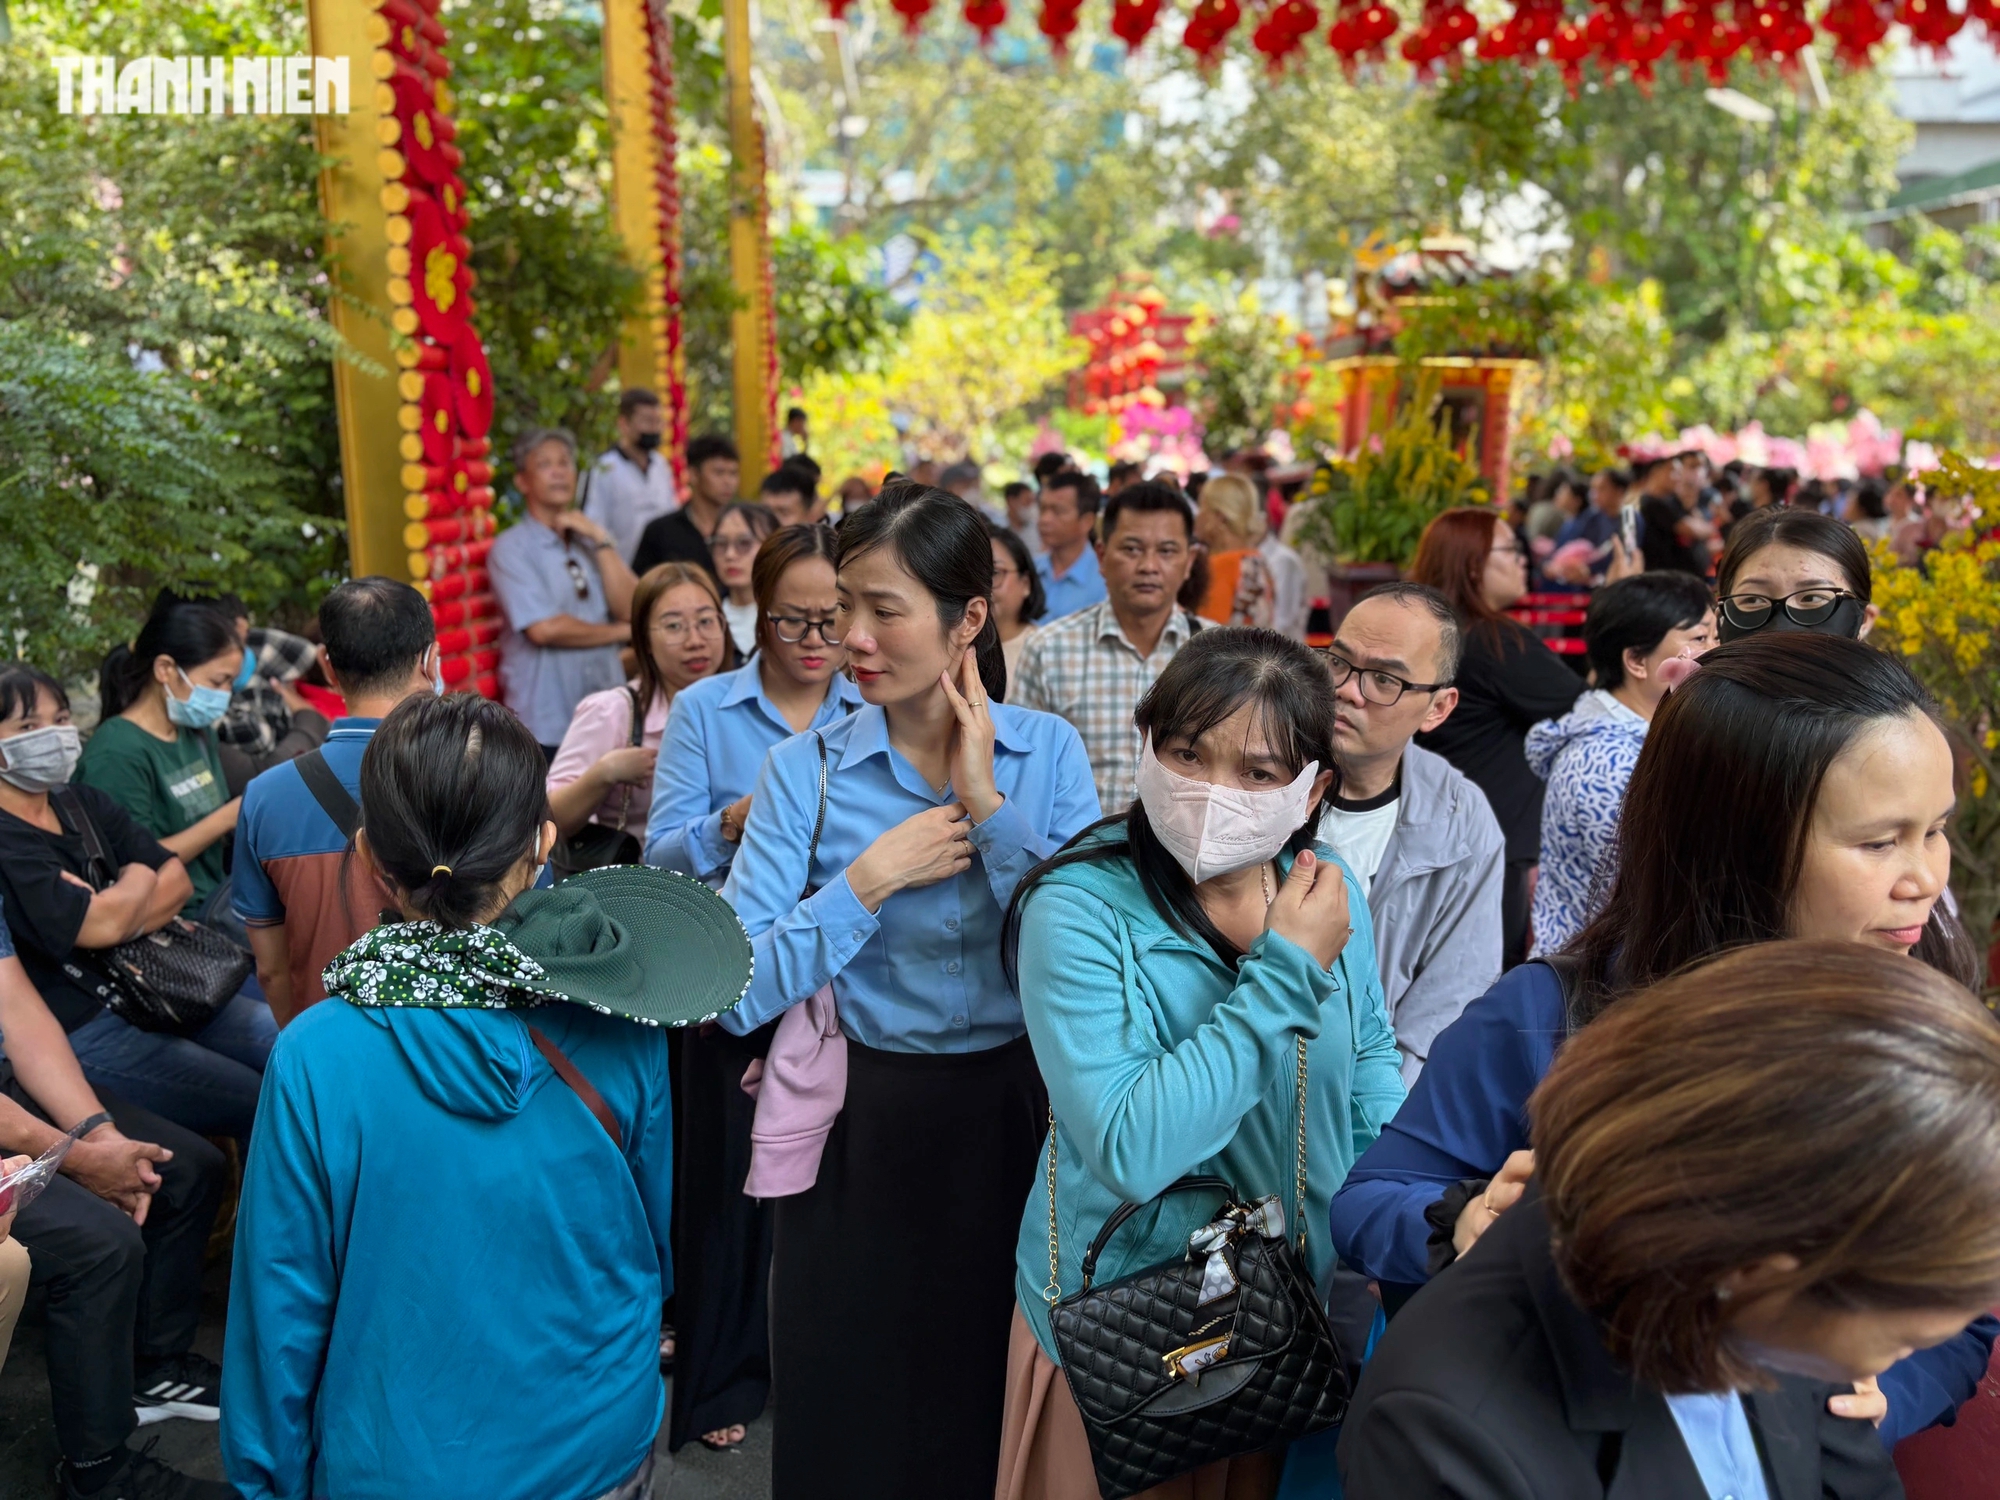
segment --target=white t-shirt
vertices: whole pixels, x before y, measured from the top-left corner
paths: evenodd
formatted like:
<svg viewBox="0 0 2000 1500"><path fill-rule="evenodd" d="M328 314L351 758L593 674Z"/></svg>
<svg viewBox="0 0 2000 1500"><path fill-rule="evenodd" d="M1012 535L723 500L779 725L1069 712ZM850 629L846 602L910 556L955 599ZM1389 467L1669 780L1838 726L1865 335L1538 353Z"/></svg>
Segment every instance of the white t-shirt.
<svg viewBox="0 0 2000 1500"><path fill-rule="evenodd" d="M725 601L723 607L728 630L740 656L746 659L756 648L756 627L758 619L758 609L755 603L741 604Z"/></svg>
<svg viewBox="0 0 2000 1500"><path fill-rule="evenodd" d="M1381 797L1350 808L1343 808L1336 799L1331 799L1321 817L1318 833L1319 840L1333 848L1347 862L1365 892L1371 891L1373 879L1380 866L1396 823L1400 804L1399 784Z"/></svg>

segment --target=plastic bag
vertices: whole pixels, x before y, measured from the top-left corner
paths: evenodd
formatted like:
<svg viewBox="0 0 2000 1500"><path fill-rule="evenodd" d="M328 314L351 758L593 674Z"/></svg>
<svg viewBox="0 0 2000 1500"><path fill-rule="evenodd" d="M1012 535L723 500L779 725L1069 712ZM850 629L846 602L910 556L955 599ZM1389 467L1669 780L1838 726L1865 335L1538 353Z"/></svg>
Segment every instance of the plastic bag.
<svg viewBox="0 0 2000 1500"><path fill-rule="evenodd" d="M0 1176L0 1216L17 1211L35 1200L58 1172L64 1160L78 1138L72 1130L26 1166L9 1175Z"/></svg>

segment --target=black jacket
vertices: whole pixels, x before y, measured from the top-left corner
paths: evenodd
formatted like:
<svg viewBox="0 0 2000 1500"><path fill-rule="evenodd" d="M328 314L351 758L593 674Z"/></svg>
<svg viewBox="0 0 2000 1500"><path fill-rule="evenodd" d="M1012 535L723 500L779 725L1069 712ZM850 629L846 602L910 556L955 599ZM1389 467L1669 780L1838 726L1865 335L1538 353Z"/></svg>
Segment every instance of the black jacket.
<svg viewBox="0 0 2000 1500"><path fill-rule="evenodd" d="M1539 854L1544 784L1528 767L1524 751L1525 734L1535 723L1567 713L1586 685L1565 661L1519 624L1508 619L1495 628L1481 625L1467 626L1456 681L1461 696L1458 706L1439 728L1416 737L1417 745L1442 756L1483 791L1506 839L1506 860L1534 863Z"/></svg>
<svg viewBox="0 0 2000 1500"><path fill-rule="evenodd" d="M1597 1322L1567 1295L1554 1268L1540 1195L1532 1189L1464 1257L1427 1285L1391 1323L1364 1371L1337 1450L1348 1500L1704 1500L1708 1495L1665 1401L1620 1370L1604 1347ZM1891 1500L1904 1494L1895 1469L1870 1423L1831 1416L1826 1407L1832 1386L1787 1377L1779 1389L1744 1393L1745 1409L1762 1454L1770 1500Z"/></svg>

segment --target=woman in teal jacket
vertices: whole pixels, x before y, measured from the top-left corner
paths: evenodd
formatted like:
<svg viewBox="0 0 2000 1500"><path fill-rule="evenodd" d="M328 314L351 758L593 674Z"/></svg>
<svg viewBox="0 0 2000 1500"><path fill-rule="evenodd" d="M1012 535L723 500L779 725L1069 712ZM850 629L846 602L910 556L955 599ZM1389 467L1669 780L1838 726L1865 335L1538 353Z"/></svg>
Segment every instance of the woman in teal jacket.
<svg viewBox="0 0 2000 1500"><path fill-rule="evenodd" d="M281 1036L269 1069L242 1193L223 1376L222 1445L227 1474L245 1500L646 1500L664 1399L656 1349L659 1304L670 1286L671 1101L665 1026L709 1018L738 999L749 978L749 939L721 899L693 880L638 866L590 872L551 890L529 890L556 834L546 815L543 756L526 729L501 706L467 695L421 696L385 718L362 762L358 854L387 880L406 920L376 927L327 966L327 997Z"/></svg>
<svg viewBox="0 0 2000 1500"><path fill-rule="evenodd" d="M1249 1198L1277 1193L1289 1220L1294 1212L1298 1038L1308 1042L1306 1230L1309 1268L1323 1282L1334 1259L1325 1224L1331 1194L1404 1097L1395 1040L1383 1000L1363 892L1341 860L1310 837L1320 803L1334 781L1333 701L1324 666L1305 647L1264 629L1210 629L1182 648L1138 706L1135 724L1147 738L1135 808L1096 825L1021 884L1010 917L1010 952L1030 1038L1051 1098L1055 1133L1054 1216L1044 1176L1030 1194L1021 1225L999 1495L1006 1500L1051 1500L1091 1483L1091 1460L1048 1327L1052 1233L1060 1295L1078 1290L1083 1251L1121 1202L1146 1204L1098 1261L1099 1285L1182 1253L1217 1206L1213 1195L1189 1192L1151 1201L1182 1175L1216 1174ZM1256 1454L1196 1480L1199 1493L1268 1494L1272 1457Z"/></svg>

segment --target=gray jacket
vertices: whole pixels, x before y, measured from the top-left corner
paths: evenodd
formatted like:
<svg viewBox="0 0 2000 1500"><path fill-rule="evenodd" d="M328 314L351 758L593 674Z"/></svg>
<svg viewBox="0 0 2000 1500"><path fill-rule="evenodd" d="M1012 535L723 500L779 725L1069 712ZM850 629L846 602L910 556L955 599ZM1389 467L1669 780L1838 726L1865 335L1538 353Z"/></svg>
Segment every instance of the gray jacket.
<svg viewBox="0 0 2000 1500"><path fill-rule="evenodd" d="M1405 749L1397 821L1370 888L1369 901L1384 994L1401 1053L1404 1082L1413 1086L1436 1036L1498 979L1501 971L1504 837L1483 793L1441 756L1412 744Z"/></svg>

